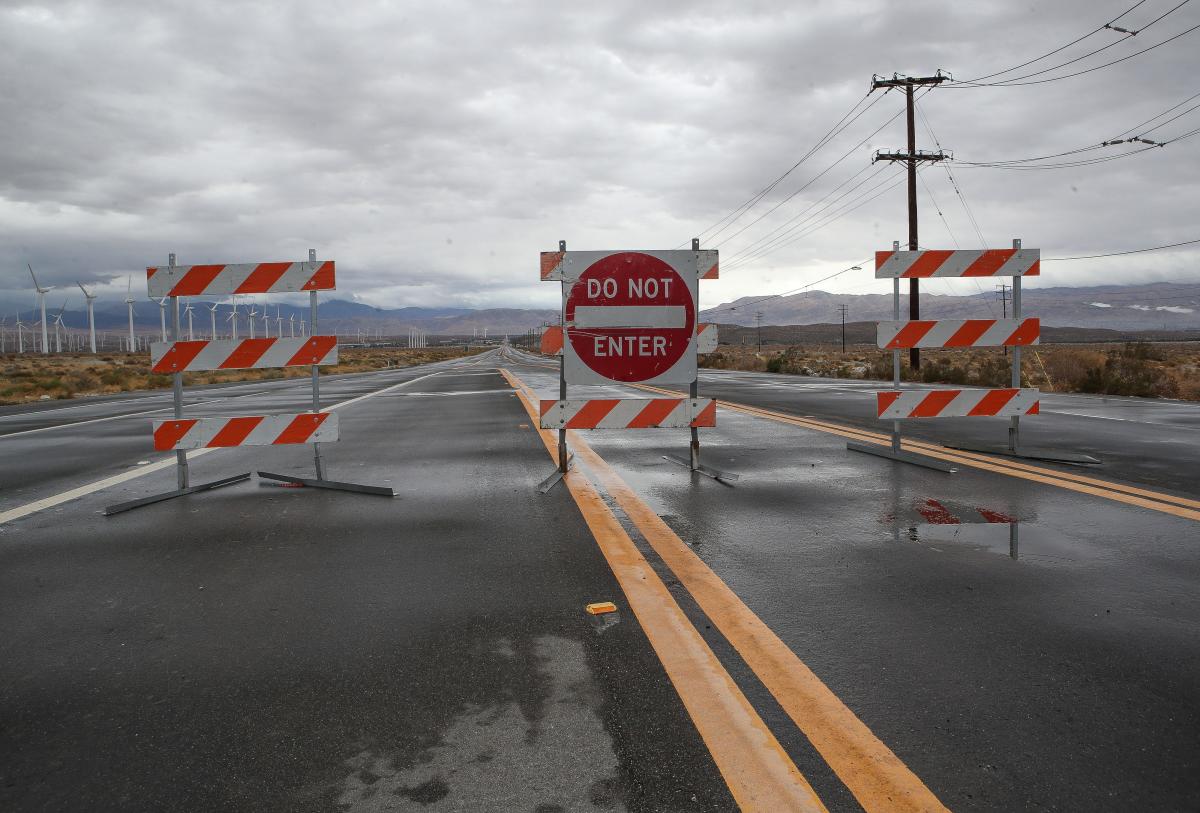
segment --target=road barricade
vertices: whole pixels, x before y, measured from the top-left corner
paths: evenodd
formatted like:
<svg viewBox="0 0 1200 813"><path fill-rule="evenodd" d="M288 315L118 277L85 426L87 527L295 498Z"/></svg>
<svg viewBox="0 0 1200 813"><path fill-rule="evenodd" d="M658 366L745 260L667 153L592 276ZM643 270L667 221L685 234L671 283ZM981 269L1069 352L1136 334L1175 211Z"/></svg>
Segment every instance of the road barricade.
<svg viewBox="0 0 1200 813"><path fill-rule="evenodd" d="M1040 319L1021 316L1021 278L1040 274L1040 249L1023 249L1020 240L1014 240L1012 249L901 251L897 242L891 251L876 252L875 278L893 280L894 319L877 323L877 347L893 350L893 390L877 392L877 418L892 421L891 447L852 442L846 448L948 472L956 469L940 460L901 449L901 422L909 419L936 418L1009 417L1010 421L1007 448L959 445L952 447L1049 460L1098 463L1097 459L1076 453L1023 447L1020 443L1020 417L1040 414L1040 394L1037 389L1021 387L1021 349L1040 342ZM952 320L900 320L900 279L1012 276L1012 318ZM943 349L968 347L1004 347L1012 350L1011 388L985 389L901 389L900 351L916 348Z"/></svg>
<svg viewBox="0 0 1200 813"><path fill-rule="evenodd" d="M191 485L187 457L188 450L245 446L313 445L316 478L301 478L258 471L261 478L305 486L395 497L395 492L389 488L326 480L320 444L339 440L338 415L320 410L319 366L338 363L337 337L317 334L317 291L335 289L335 261L317 261L312 249L307 262L177 266L172 253L167 266L147 268L147 293L154 298L169 298L172 317L172 341L151 343L151 366L153 373L173 375L173 418L153 421L153 442L155 450L176 452L177 489L107 507L104 514L111 515L159 502L248 480L249 471L202 484ZM301 366L311 367L312 405L311 412L207 418L185 418L183 404L183 375L189 372L237 369L287 368ZM309 292L309 336L180 341L179 297L279 293L284 292Z"/></svg>
<svg viewBox="0 0 1200 813"><path fill-rule="evenodd" d="M694 239L690 250L652 251L567 251L565 241L560 241L559 250L540 254L541 279L562 282L561 324L543 328L540 352L559 357L559 399L541 402L540 427L558 430L559 466L538 488L545 493L568 471L567 429L689 428L691 434L690 459L665 458L718 480L738 477L700 465L698 428L715 426L716 401L698 398L697 354L713 352L717 347L717 326L698 323L698 281L719 278L719 258L717 250L702 250ZM613 385L689 384L688 397L643 399L568 399L568 385Z"/></svg>

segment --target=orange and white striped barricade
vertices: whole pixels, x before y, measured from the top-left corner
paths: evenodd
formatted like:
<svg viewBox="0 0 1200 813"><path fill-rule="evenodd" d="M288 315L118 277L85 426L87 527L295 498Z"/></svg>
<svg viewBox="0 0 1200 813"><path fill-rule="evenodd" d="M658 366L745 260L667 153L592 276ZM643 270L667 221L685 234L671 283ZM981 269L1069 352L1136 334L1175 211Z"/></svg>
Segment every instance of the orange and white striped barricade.
<svg viewBox="0 0 1200 813"><path fill-rule="evenodd" d="M252 446L313 445L316 477L312 479L258 472L261 478L314 487L395 497L389 488L326 480L320 443L337 441L339 434L337 414L320 410L319 366L338 363L337 337L318 335L317 291L335 289L335 261L318 261L312 249L308 261L247 264L219 264L178 266L172 253L167 266L147 268L147 290L150 297L171 299L172 332L170 341L151 343L152 372L173 375L174 417L153 422L153 441L155 450L176 452L177 489L108 507L104 513L111 515L154 503L247 480L252 475L248 472L197 485L190 484L187 450ZM312 408L310 412L206 418L185 418L182 405L184 373L203 371L299 367L311 368ZM309 336L297 338L272 337L243 339L180 340L179 297L190 296L280 293L284 292L309 292Z"/></svg>
<svg viewBox="0 0 1200 813"><path fill-rule="evenodd" d="M1094 457L1072 453L1021 448L1019 437L1020 417L1040 414L1039 391L1021 386L1021 349L1040 342L1040 319L1022 316L1021 283L1023 277L1040 275L1040 249L1023 249L1020 240L1014 240L1012 249L901 251L895 242L892 251L876 252L876 278L894 280L894 319L877 324L877 346L893 351L893 390L877 393L877 418L892 421L892 441L890 449L871 444L849 443L848 448L945 471L955 470L942 461L901 450L901 421L912 419L943 417L1009 417L1008 448L955 446L1024 457L1081 462L1099 463ZM899 279L1012 276L1012 318L996 319L936 320L900 320ZM961 348L965 347L1003 347L1012 349L1011 388L992 389L900 389L900 351L904 349Z"/></svg>
<svg viewBox="0 0 1200 813"><path fill-rule="evenodd" d="M956 250L900 250L897 241L891 251L876 252L875 278L893 280L894 320L877 324L877 346L893 350L893 391L877 392L877 412L879 419L892 421L891 446L887 449L869 444L849 443L848 448L949 472L956 468L938 460L901 449L901 420L932 417L1010 417L1009 442L1015 449L1019 416L1039 414L1038 390L1021 388L1020 347L1039 343L1040 320L1022 318L1020 303L1021 278L1040 274L1040 249L1023 249L1020 240L1014 240L1012 249ZM985 277L1011 276L1013 280L1013 319L940 320L900 319L899 295L901 279ZM905 349L975 347L1012 347L1012 388L991 390L900 390L900 350Z"/></svg>
<svg viewBox="0 0 1200 813"><path fill-rule="evenodd" d="M610 399L544 400L540 401L540 427L547 429L611 429L715 427L716 400L712 399L657 398L653 399Z"/></svg>
<svg viewBox="0 0 1200 813"><path fill-rule="evenodd" d="M716 326L698 323L697 293L699 280L719 278L719 252L701 249L697 238L689 250L649 251L568 251L562 240L557 251L541 253L540 279L562 283L562 324L543 329L540 348L545 355L559 355L559 398L542 404L541 428L558 429L558 469L538 487L544 494L566 473L569 465L567 429L644 428L690 428L690 460L669 456L665 458L716 479L738 479L733 475L700 465L698 428L715 426L715 400L698 398L697 354L717 349ZM568 400L568 384L649 385L689 384L688 398Z"/></svg>

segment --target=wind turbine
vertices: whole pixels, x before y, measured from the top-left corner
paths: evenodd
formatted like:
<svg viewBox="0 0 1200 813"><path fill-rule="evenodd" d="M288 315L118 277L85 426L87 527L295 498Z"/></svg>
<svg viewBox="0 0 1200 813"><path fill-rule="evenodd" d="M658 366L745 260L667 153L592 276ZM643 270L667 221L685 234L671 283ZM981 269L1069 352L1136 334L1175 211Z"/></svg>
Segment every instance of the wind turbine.
<svg viewBox="0 0 1200 813"><path fill-rule="evenodd" d="M263 338L269 338L269 326L270 326L268 310L268 306L264 303L264 309L261 315L263 320Z"/></svg>
<svg viewBox="0 0 1200 813"><path fill-rule="evenodd" d="M134 300L131 294L131 275L127 279L127 298L124 300L127 305L128 313L128 325L129 329L128 348L130 352L136 352L136 339L134 331Z"/></svg>
<svg viewBox="0 0 1200 813"><path fill-rule="evenodd" d="M190 302L185 305L184 312L188 320L188 341L194 341L193 330L193 318L192 313L194 309Z"/></svg>
<svg viewBox="0 0 1200 813"><path fill-rule="evenodd" d="M237 341L236 295L231 295L231 314L229 318L232 326L231 331L231 340Z"/></svg>
<svg viewBox="0 0 1200 813"><path fill-rule="evenodd" d="M20 318L20 313L18 310L16 317L16 327L18 338L18 352L24 355L23 332L25 327Z"/></svg>
<svg viewBox="0 0 1200 813"><path fill-rule="evenodd" d="M276 323L277 321L277 338L282 338L282 319L280 307L277 303Z"/></svg>
<svg viewBox="0 0 1200 813"><path fill-rule="evenodd" d="M96 295L90 293L81 283L77 282L78 287L80 287L85 297L88 320L90 348L92 354L96 354L97 350L93 304Z"/></svg>
<svg viewBox="0 0 1200 813"><path fill-rule="evenodd" d="M251 308L247 315L248 316L249 332L250 333L249 338L254 340L255 336L255 331L254 318L258 315L251 304Z"/></svg>
<svg viewBox="0 0 1200 813"><path fill-rule="evenodd" d="M289 320L290 334L291 338L295 338L295 314L293 313L289 315Z"/></svg>
<svg viewBox="0 0 1200 813"><path fill-rule="evenodd" d="M0 354L4 354L6 351L6 344L7 336L6 323L7 317L0 318Z"/></svg>
<svg viewBox="0 0 1200 813"><path fill-rule="evenodd" d="M216 313L218 307L218 303L215 303L210 306L211 330L211 339L215 341L217 338Z"/></svg>
<svg viewBox="0 0 1200 813"><path fill-rule="evenodd" d="M37 300L41 315L41 323L42 343L41 348L43 354L48 354L48 327L46 319L45 294L54 288L42 288L38 283L30 264L27 264L37 292Z"/></svg>
<svg viewBox="0 0 1200 813"><path fill-rule="evenodd" d="M166 307L167 297L162 297L158 302L160 313L160 317L162 342L166 343L168 341L166 323Z"/></svg>
<svg viewBox="0 0 1200 813"><path fill-rule="evenodd" d="M64 300L64 304L55 318L54 329L56 344L56 353L62 353L62 343L60 329L64 327L63 322L63 317L65 309L68 300Z"/></svg>

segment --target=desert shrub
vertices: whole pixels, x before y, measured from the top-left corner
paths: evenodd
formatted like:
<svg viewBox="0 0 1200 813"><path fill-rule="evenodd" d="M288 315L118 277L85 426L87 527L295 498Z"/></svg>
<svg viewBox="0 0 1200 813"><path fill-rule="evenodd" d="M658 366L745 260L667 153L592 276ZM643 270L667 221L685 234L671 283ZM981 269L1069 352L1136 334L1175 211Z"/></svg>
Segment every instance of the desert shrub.
<svg viewBox="0 0 1200 813"><path fill-rule="evenodd" d="M1123 348L1109 351L1103 365L1090 368L1079 385L1079 391L1090 393L1148 397L1173 397L1179 391L1176 382L1153 361L1153 351L1144 343L1127 343Z"/></svg>
<svg viewBox="0 0 1200 813"><path fill-rule="evenodd" d="M1063 348L1052 348L1039 353L1047 374L1056 390L1066 392L1077 391L1090 370L1103 365L1107 356L1098 351L1085 349Z"/></svg>

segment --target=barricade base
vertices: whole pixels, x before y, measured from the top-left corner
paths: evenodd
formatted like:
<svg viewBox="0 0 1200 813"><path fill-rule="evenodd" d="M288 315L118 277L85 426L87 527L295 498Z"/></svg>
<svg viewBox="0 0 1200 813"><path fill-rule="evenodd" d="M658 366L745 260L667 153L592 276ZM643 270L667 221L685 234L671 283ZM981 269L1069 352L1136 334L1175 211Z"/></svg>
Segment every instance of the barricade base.
<svg viewBox="0 0 1200 813"><path fill-rule="evenodd" d="M740 475L735 474L713 469L698 463L694 465L691 461L672 455L662 455L663 459L689 469L698 473L709 477L720 482L732 481L736 481L740 479Z"/></svg>
<svg viewBox="0 0 1200 813"><path fill-rule="evenodd" d="M395 498L397 494L392 488L334 481L322 479L303 478L258 471L257 474L260 478L298 484L306 487L319 488Z"/></svg>
<svg viewBox="0 0 1200 813"><path fill-rule="evenodd" d="M958 469L950 463L933 458L907 451L895 451L889 446L852 442L847 442L846 449L889 459L899 462L903 462L948 473L955 473Z"/></svg>
<svg viewBox="0 0 1200 813"><path fill-rule="evenodd" d="M1034 447L1018 446L1016 450L1001 446L962 444L944 445L947 449L967 451L998 455L1019 458L1085 465L1098 465L1102 463L1100 459L1088 454L1042 447Z"/></svg>
<svg viewBox="0 0 1200 813"><path fill-rule="evenodd" d="M556 469L553 473L539 484L536 489L541 494L546 494L556 485L560 482L565 475L563 471ZM567 468L569 469L574 457L574 453L569 453L567 460Z"/></svg>
<svg viewBox="0 0 1200 813"><path fill-rule="evenodd" d="M207 483L159 494L106 507L102 513L106 516L110 516L140 507L195 493L201 492L249 480L252 474L247 472Z"/></svg>

